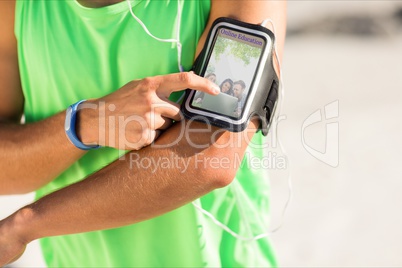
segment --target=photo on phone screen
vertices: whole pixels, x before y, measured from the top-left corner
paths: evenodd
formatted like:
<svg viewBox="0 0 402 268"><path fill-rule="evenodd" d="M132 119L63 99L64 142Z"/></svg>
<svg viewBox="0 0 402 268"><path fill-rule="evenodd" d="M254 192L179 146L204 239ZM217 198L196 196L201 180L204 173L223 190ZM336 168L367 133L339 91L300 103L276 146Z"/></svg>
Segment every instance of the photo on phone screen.
<svg viewBox="0 0 402 268"><path fill-rule="evenodd" d="M235 118L240 118L243 112L257 68L262 53L265 46L265 39L224 27L219 27L213 45L213 49L209 57L204 74L205 77L219 86L221 91L219 95L213 96L202 92L198 92L194 95L191 106Z"/></svg>

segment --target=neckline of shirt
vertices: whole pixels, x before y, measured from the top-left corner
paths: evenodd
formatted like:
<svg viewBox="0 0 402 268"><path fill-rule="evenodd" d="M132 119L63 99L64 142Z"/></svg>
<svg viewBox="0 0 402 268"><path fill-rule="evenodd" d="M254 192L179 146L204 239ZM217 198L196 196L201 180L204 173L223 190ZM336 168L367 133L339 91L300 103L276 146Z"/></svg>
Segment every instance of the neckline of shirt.
<svg viewBox="0 0 402 268"><path fill-rule="evenodd" d="M127 0L123 0L123 1L118 3L102 7L96 8L86 7L80 4L77 0L72 0L74 1L67 1L70 3L74 10L75 10L82 16L88 18L105 18L106 16L115 15L124 12L128 12L129 10L128 3L127 5ZM141 2L144 0L130 0L130 2L133 8Z"/></svg>

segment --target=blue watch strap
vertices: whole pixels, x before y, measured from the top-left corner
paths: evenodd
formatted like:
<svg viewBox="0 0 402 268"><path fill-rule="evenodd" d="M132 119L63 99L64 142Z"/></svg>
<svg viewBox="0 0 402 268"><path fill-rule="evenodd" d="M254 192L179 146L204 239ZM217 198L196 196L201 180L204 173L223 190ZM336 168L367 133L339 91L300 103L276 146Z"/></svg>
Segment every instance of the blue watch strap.
<svg viewBox="0 0 402 268"><path fill-rule="evenodd" d="M76 131L76 123L78 106L82 103L86 101L87 100L82 100L75 103L68 107L66 111L65 126L65 131L68 138L73 145L82 150L87 150L100 148L100 146L98 145L86 145L81 142L77 136Z"/></svg>

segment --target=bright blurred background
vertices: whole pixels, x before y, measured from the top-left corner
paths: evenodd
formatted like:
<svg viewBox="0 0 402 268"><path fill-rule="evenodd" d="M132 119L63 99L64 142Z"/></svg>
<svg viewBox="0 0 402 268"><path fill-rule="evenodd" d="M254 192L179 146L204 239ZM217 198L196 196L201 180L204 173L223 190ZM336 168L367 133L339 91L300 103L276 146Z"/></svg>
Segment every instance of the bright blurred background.
<svg viewBox="0 0 402 268"><path fill-rule="evenodd" d="M288 1L288 33L283 68L286 96L281 114L283 119L278 124L279 137L284 145L291 163L286 170L270 169L272 185L272 225L279 224L281 211L287 198L287 175L290 170L293 178L293 198L286 215L284 224L281 229L271 236L281 267L402 267L402 213L398 212L402 203L402 172L398 169L402 164L402 130L400 117L402 113L402 1ZM37 241L28 246L26 254L11 267L44 267ZM33 195L0 197L0 219L32 200Z"/></svg>

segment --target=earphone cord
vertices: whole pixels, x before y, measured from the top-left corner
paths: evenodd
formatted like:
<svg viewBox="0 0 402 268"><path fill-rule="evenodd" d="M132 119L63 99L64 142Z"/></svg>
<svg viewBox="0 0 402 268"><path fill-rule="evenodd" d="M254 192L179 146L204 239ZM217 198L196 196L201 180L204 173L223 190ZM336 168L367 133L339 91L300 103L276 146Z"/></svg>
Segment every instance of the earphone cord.
<svg viewBox="0 0 402 268"><path fill-rule="evenodd" d="M182 45L180 41L180 33L181 17L182 13L181 8L181 2L180 0L176 1L178 2L177 12L176 33L176 39L165 39L154 36L148 29L144 23L134 14L132 5L130 0L126 0L130 12L132 16L140 25L147 34L154 39L161 42L174 43L176 43L177 48L178 68L180 72L183 72L184 70L181 64L182 49Z"/></svg>

